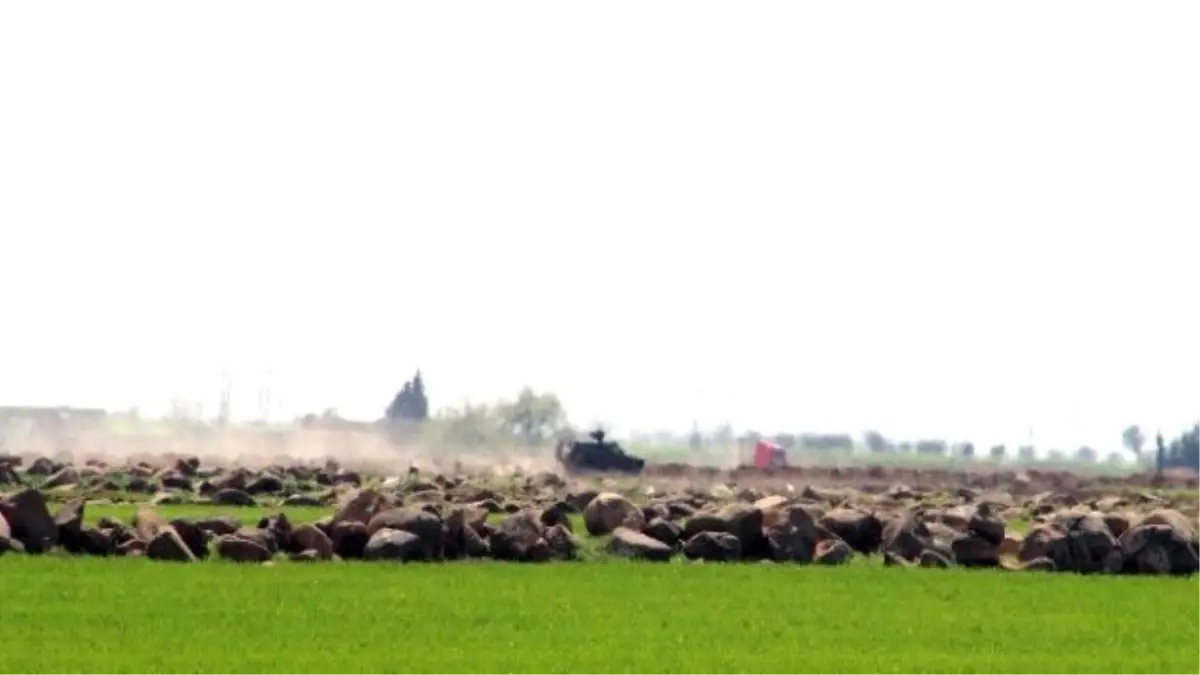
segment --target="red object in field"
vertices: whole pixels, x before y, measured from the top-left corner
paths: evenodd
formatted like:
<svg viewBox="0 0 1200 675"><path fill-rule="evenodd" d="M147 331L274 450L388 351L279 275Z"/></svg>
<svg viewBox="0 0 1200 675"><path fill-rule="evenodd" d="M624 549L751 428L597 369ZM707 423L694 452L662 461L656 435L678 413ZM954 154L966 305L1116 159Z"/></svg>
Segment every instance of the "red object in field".
<svg viewBox="0 0 1200 675"><path fill-rule="evenodd" d="M786 455L784 449L780 446L764 440L758 440L755 445L754 450L754 464L757 468L764 469L786 466Z"/></svg>

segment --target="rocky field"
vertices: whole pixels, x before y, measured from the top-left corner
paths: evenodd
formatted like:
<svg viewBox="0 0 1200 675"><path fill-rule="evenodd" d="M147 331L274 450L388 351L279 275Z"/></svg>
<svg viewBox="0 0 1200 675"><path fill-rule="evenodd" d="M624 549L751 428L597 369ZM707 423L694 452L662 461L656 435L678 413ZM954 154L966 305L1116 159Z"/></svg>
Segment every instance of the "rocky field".
<svg viewBox="0 0 1200 675"><path fill-rule="evenodd" d="M496 475L487 473L368 475L335 465L276 465L258 469L205 467L195 457L112 466L96 461L69 467L49 458L0 460L0 482L7 491L0 501L0 551L130 557L189 562L212 558L241 562L368 560L441 561L469 558L525 562L566 561L611 556L650 561L747 561L831 565L874 560L885 565L1122 574L1187 575L1197 572L1197 499L1194 490L1148 488L1110 478L1083 479L1067 474L1020 473L976 475L892 470L793 470L778 476L747 469L723 472L664 467L648 477L563 477L554 473Z"/></svg>
<svg viewBox="0 0 1200 675"><path fill-rule="evenodd" d="M0 573L6 642L23 646L0 657L0 672L1196 672L1200 669L1196 539L1198 502L1189 478L1168 486L1137 477L1123 481L1034 472L975 475L894 470L794 470L781 474L657 467L640 478L469 470L391 475L361 467L286 462L252 469L210 466L190 457L69 465L45 458L0 459Z"/></svg>

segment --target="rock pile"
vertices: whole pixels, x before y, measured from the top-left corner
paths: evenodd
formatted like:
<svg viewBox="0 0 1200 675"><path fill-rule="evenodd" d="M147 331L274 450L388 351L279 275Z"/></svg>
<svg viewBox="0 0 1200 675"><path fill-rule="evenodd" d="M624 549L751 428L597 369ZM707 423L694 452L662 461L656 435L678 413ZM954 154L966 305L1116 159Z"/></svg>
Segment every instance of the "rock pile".
<svg viewBox="0 0 1200 675"><path fill-rule="evenodd" d="M780 563L840 565L859 557L878 557L893 566L992 568L1114 574L1192 574L1200 570L1196 522L1178 510L1161 506L1140 514L1130 500L1110 496L1085 502L1052 493L1039 496L1018 509L1009 495L960 491L956 503L936 506L902 485L880 496L807 488L798 495L760 495L754 490L732 491L724 501L698 490L637 505L621 493L590 490L564 493L561 479L528 479L521 489L536 495L526 501L509 501L492 491L442 477L429 483L414 481L401 490L339 488L331 516L314 523L293 524L283 512L265 517L251 528L230 517L167 520L151 505L142 505L129 525L105 518L92 527L84 526L85 497L72 498L52 512L43 491L26 487L0 500L0 550L42 554L57 549L79 555L139 557L189 563L210 557L259 564L279 558L301 561L361 560L410 562L485 558L522 563L579 560L582 537L607 537L600 550L610 555L655 562L677 559L712 562L769 561ZM264 484L266 476L233 472L222 477L214 494ZM1024 537L1008 531L1002 513L1032 513L1033 522ZM194 478L196 466L158 475L159 482ZM585 533L575 533L571 515L580 513Z"/></svg>

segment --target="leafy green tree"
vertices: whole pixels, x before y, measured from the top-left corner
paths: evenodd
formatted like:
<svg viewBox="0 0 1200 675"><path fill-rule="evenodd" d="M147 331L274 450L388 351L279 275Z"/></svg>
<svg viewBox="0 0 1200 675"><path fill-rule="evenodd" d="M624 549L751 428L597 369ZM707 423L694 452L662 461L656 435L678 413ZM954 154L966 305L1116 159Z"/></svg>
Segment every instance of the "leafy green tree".
<svg viewBox="0 0 1200 675"><path fill-rule="evenodd" d="M524 387L515 400L502 402L497 408L497 415L507 431L526 443L535 444L547 441L557 437L568 424L566 413L557 395L550 393L536 393L529 387Z"/></svg>
<svg viewBox="0 0 1200 675"><path fill-rule="evenodd" d="M484 404L476 405L467 403L457 408L440 409L436 418L440 437L438 441L469 447L485 447L503 434L503 423L495 409Z"/></svg>
<svg viewBox="0 0 1200 675"><path fill-rule="evenodd" d="M1122 440L1123 446L1133 454L1136 458L1140 459L1146 440L1145 436L1139 425L1134 424L1125 428L1122 434Z"/></svg>
<svg viewBox="0 0 1200 675"><path fill-rule="evenodd" d="M1006 454L1006 446L1002 444L992 445L989 451L989 456L991 460L998 462L1004 461Z"/></svg>

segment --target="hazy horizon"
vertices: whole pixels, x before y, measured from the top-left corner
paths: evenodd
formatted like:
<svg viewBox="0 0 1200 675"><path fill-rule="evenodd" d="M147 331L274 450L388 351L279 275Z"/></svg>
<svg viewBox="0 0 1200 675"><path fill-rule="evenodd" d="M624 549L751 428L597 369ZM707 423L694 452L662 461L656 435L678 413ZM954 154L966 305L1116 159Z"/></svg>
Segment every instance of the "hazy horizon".
<svg viewBox="0 0 1200 675"><path fill-rule="evenodd" d="M634 4L639 21L594 7L547 4L449 6L376 3L324 5L241 4L227 14L197 6L13 3L0 8L0 81L9 103L0 108L0 288L7 290L0 341L0 405L71 405L162 412L176 396L216 409L224 371L233 375L235 416L257 416L259 382L269 370L276 420L333 407L349 418L376 419L405 379L421 368L434 408L513 395L524 385L558 393L575 423L645 430L729 424L769 432L879 430L891 438L939 437L1018 444L1032 427L1037 445L1114 447L1130 422L1173 435L1200 416L1196 297L1200 94L1193 83L1200 50L1187 21L1163 22L1161 6L1103 3L1038 5L1039 22L999 7L945 3L877 5L869 14L849 5ZM980 31L944 30L947 17Z"/></svg>

